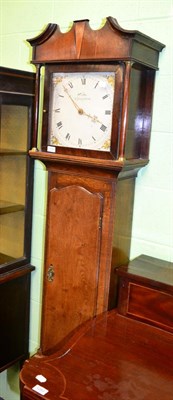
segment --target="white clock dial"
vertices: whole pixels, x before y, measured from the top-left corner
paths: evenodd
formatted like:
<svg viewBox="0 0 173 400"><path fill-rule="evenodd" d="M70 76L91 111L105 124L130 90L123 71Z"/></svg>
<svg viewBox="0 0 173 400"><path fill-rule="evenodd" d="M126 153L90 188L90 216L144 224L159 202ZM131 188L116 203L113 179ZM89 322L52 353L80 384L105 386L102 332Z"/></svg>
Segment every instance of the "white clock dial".
<svg viewBox="0 0 173 400"><path fill-rule="evenodd" d="M54 73L52 77L52 87L49 120L49 145L95 150L104 151L110 151L110 146L112 123L112 115L115 79L115 74L111 72L87 72L83 73Z"/></svg>

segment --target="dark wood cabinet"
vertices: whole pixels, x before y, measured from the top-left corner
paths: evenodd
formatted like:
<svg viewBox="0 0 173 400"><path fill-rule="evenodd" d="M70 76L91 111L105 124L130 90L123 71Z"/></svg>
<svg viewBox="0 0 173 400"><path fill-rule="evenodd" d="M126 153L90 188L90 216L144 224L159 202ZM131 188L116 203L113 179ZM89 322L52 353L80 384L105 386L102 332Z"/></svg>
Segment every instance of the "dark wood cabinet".
<svg viewBox="0 0 173 400"><path fill-rule="evenodd" d="M118 312L123 315L156 326L173 333L173 263L157 259L153 257L143 255L138 257L132 261L126 266L117 269L120 281L119 284L119 289Z"/></svg>
<svg viewBox="0 0 173 400"><path fill-rule="evenodd" d="M29 313L30 279L30 275L33 268L30 264L31 236L32 206L33 170L33 163L28 154L28 150L31 145L31 131L33 111L34 94L35 74L1 67L0 70L0 184L0 306L0 322L1 326L0 335L0 371L1 371L17 361L23 361L28 355L28 335Z"/></svg>

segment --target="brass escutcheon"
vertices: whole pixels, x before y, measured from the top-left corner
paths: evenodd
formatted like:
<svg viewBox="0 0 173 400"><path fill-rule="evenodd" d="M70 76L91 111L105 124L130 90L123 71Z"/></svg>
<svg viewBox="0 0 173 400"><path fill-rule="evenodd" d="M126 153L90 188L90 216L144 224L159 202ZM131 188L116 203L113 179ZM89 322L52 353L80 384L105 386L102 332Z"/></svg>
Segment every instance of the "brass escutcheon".
<svg viewBox="0 0 173 400"><path fill-rule="evenodd" d="M48 269L47 276L48 281L51 282L54 280L54 276L55 274L53 265L50 265Z"/></svg>

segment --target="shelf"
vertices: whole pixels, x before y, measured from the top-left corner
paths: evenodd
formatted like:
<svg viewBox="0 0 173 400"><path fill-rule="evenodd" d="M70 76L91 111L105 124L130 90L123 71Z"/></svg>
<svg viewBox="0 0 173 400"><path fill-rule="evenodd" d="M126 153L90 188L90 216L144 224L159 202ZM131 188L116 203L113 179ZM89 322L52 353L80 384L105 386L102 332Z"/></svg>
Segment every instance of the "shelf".
<svg viewBox="0 0 173 400"><path fill-rule="evenodd" d="M20 150L10 149L0 149L0 155L6 155L4 156L13 155L25 155L28 153L24 150Z"/></svg>
<svg viewBox="0 0 173 400"><path fill-rule="evenodd" d="M14 257L12 257L2 253L0 253L0 264L4 264L14 260Z"/></svg>
<svg viewBox="0 0 173 400"><path fill-rule="evenodd" d="M5 214L12 213L20 211L23 211L24 209L24 205L14 203L3 201L0 200L0 215Z"/></svg>

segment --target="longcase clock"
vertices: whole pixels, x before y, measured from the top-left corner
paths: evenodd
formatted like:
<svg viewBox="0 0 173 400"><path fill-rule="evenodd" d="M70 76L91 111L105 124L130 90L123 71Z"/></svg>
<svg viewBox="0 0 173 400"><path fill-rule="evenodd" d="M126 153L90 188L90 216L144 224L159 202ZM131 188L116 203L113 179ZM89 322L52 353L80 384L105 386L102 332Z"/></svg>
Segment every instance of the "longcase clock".
<svg viewBox="0 0 173 400"><path fill-rule="evenodd" d="M43 295L41 349L42 354L49 354L56 350L83 322L107 310L116 306L116 282L115 267L128 261L130 248L135 181L138 171L148 163L151 124L155 74L158 67L159 52L163 49L164 45L139 32L122 29L114 18L108 17L104 26L98 30L91 30L88 20L75 21L68 32L62 33L56 24L49 24L41 36L28 40L33 48L32 62L36 67L36 97L33 141L30 156L43 162L48 170L48 196ZM37 143L39 115L42 115L41 147ZM43 108L41 112L40 91L44 90ZM44 86L40 85L44 74Z"/></svg>

